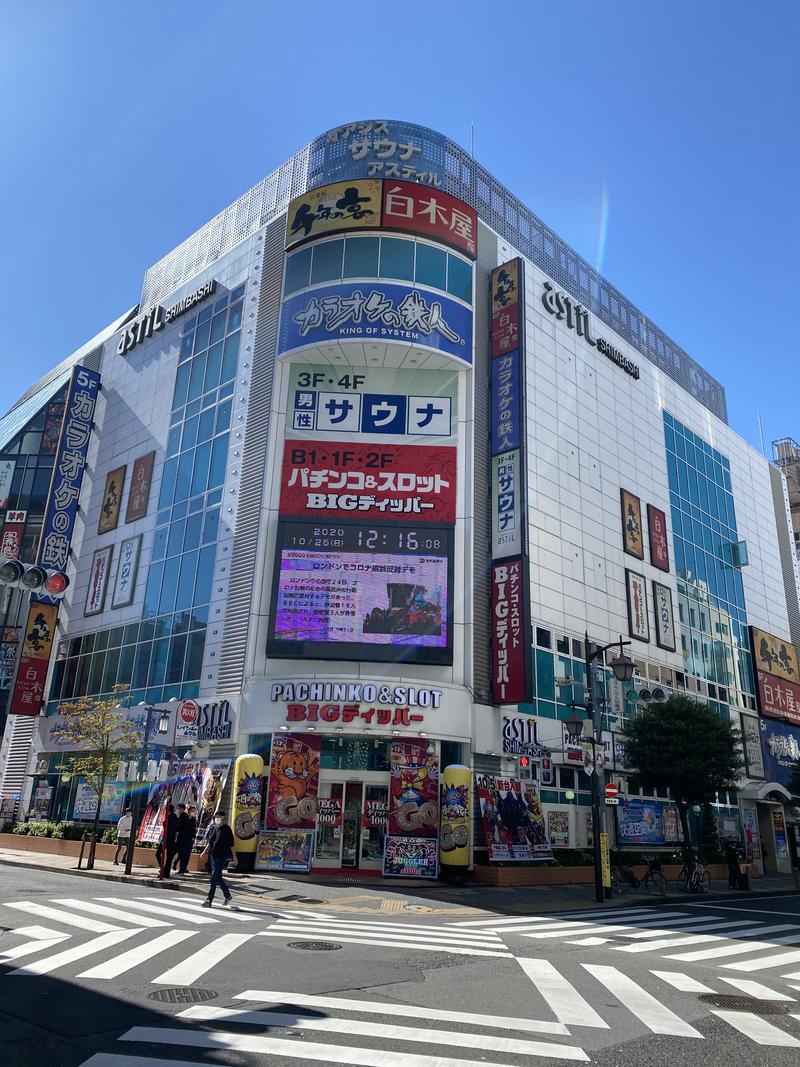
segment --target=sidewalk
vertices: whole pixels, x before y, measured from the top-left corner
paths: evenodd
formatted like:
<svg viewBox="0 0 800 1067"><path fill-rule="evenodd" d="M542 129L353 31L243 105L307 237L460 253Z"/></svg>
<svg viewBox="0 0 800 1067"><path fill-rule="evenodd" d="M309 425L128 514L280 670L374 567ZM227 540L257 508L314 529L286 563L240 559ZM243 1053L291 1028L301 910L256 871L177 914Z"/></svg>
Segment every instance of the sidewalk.
<svg viewBox="0 0 800 1067"><path fill-rule="evenodd" d="M271 904L282 909L312 910L321 908L344 913L392 913L448 914L457 917L484 913L531 914L602 908L656 905L660 903L685 904L691 902L749 898L800 892L793 876L774 876L756 879L751 892L728 891L726 881L712 881L710 892L701 898L678 891L671 884L665 898L630 892L595 906L593 885L574 885L502 888L471 884L461 887L415 879L373 879L362 881L354 877L351 883L327 881L319 875L301 879L258 872L239 875L228 871L231 886L242 903L262 906ZM3 848L0 852L0 863L27 868L204 894L208 883L206 875L198 873L172 877L167 881L158 880L155 867L135 866L130 876L124 874L124 868L97 859L94 871L78 870L76 858Z"/></svg>

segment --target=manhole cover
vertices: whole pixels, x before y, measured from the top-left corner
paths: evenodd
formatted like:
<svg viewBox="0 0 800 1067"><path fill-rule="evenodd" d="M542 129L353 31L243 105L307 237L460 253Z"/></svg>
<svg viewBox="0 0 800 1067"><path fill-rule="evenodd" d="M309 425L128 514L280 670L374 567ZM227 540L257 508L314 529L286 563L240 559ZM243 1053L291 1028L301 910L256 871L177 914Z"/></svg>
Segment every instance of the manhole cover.
<svg viewBox="0 0 800 1067"><path fill-rule="evenodd" d="M767 1000L730 994L703 994L699 996L700 1001L718 1008L733 1011L747 1012L758 1015L782 1015L789 1014L795 1006L792 1002Z"/></svg>
<svg viewBox="0 0 800 1067"><path fill-rule="evenodd" d="M407 904L404 906L404 910L408 910L414 912L420 912L425 913L432 912L434 909L431 907L422 905L414 904Z"/></svg>
<svg viewBox="0 0 800 1067"><path fill-rule="evenodd" d="M301 941L287 944L289 948L311 951L322 952L338 950L342 948L342 945L335 943L323 941Z"/></svg>
<svg viewBox="0 0 800 1067"><path fill-rule="evenodd" d="M155 991L149 994L149 999L156 1001L170 1003L198 1003L216 999L218 995L215 991L190 987L182 987L178 988L171 988Z"/></svg>

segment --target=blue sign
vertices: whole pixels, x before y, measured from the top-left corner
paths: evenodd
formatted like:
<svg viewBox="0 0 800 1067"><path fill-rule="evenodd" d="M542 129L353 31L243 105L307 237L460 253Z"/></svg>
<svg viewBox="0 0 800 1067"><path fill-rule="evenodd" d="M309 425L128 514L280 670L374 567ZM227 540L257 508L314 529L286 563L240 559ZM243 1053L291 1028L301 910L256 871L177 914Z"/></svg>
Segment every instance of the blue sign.
<svg viewBox="0 0 800 1067"><path fill-rule="evenodd" d="M295 294L283 301L277 355L308 346L325 344L335 340L390 341L434 349L471 365L473 317L472 309L440 293L423 287L377 281L342 283L316 287Z"/></svg>
<svg viewBox="0 0 800 1067"><path fill-rule="evenodd" d="M67 564L88 448L100 386L100 374L77 365L72 372L62 428L54 465L54 472L47 504L38 554L38 564L63 572Z"/></svg>
<svg viewBox="0 0 800 1067"><path fill-rule="evenodd" d="M522 399L520 381L520 352L518 349L493 358L491 362L491 424L492 456L519 448L521 443L521 411Z"/></svg>
<svg viewBox="0 0 800 1067"><path fill-rule="evenodd" d="M765 779L789 787L793 770L800 758L800 728L774 720L761 717L759 721L760 727Z"/></svg>
<svg viewBox="0 0 800 1067"><path fill-rule="evenodd" d="M677 807L671 803L652 800L624 799L617 809L617 840L620 845L664 845L677 844L682 838L679 826Z"/></svg>
<svg viewBox="0 0 800 1067"><path fill-rule="evenodd" d="M440 134L416 124L389 120L366 120L337 127L314 140L311 147L310 158L309 188L345 179L364 177L412 181L437 188L443 187L445 173L446 139Z"/></svg>

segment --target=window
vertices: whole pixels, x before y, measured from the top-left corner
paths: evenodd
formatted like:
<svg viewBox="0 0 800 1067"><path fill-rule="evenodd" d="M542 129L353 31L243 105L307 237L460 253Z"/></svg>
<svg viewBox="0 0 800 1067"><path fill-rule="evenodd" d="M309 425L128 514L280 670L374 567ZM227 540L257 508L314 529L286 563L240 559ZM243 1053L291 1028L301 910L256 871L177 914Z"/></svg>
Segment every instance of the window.
<svg viewBox="0 0 800 1067"><path fill-rule="evenodd" d="M379 239L375 237L360 237L346 240L344 258L344 278L352 277L373 278L378 275L378 259Z"/></svg>
<svg viewBox="0 0 800 1067"><path fill-rule="evenodd" d="M446 291L447 273L447 254L442 250L431 245L419 243L416 247L416 260L415 279L417 283Z"/></svg>
<svg viewBox="0 0 800 1067"><path fill-rule="evenodd" d="M403 279L413 281L414 277L414 242L400 239L388 238L382 238L380 244L380 264L379 275L383 278Z"/></svg>
<svg viewBox="0 0 800 1067"><path fill-rule="evenodd" d="M327 281L340 279L342 275L342 263L344 247L344 240L336 240L314 245L311 272L311 285Z"/></svg>
<svg viewBox="0 0 800 1067"><path fill-rule="evenodd" d="M287 257L285 281L285 292L288 294L308 286L310 282L312 248L307 248Z"/></svg>
<svg viewBox="0 0 800 1067"><path fill-rule="evenodd" d="M447 260L448 265L447 284L447 293L467 303L472 304L472 266L456 256L448 255Z"/></svg>

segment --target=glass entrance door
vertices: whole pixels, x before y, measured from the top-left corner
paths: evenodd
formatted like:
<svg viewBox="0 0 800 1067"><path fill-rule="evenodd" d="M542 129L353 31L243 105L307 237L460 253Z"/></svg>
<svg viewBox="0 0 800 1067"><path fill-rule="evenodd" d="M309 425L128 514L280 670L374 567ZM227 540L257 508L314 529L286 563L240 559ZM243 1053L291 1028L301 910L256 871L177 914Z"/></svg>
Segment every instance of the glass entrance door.
<svg viewBox="0 0 800 1067"><path fill-rule="evenodd" d="M381 869L388 807L388 786L358 780L319 782L318 809L314 866L320 868Z"/></svg>

